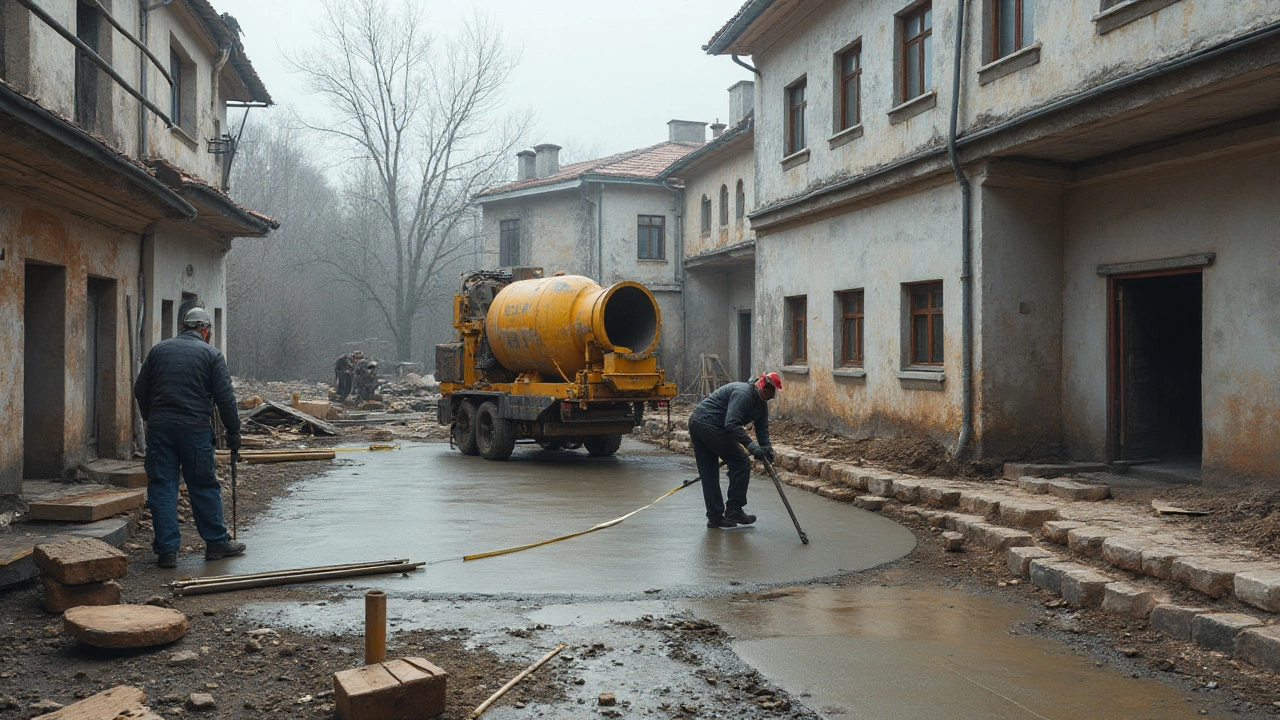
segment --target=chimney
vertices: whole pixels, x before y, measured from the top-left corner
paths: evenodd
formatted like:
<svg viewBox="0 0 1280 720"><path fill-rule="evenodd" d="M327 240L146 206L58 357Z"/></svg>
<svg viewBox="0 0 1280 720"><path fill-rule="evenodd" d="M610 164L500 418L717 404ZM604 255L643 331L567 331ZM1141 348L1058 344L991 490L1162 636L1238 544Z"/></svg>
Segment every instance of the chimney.
<svg viewBox="0 0 1280 720"><path fill-rule="evenodd" d="M728 126L726 124L719 122L718 117L717 120L709 126L712 132L712 139L719 138Z"/></svg>
<svg viewBox="0 0 1280 720"><path fill-rule="evenodd" d="M536 166L535 161L536 155L533 151L525 149L517 153L518 169L517 180L522 181L536 178Z"/></svg>
<svg viewBox="0 0 1280 720"><path fill-rule="evenodd" d="M559 170L558 152L563 148L557 145L549 143L544 143L535 146L534 150L536 153L536 177L543 178L556 174Z"/></svg>
<svg viewBox="0 0 1280 720"><path fill-rule="evenodd" d="M668 122L669 130L669 141L678 143L705 144L706 140L706 129L707 123L703 122L678 120L674 119Z"/></svg>
<svg viewBox="0 0 1280 720"><path fill-rule="evenodd" d="M734 126L754 110L754 82L744 80L737 83L729 88L730 100L730 111L728 123Z"/></svg>

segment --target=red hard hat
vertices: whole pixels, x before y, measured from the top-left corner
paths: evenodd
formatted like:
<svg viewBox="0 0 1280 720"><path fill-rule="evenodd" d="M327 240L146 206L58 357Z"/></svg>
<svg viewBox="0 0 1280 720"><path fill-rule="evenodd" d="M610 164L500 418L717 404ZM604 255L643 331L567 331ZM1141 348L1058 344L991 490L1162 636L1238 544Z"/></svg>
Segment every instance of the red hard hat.
<svg viewBox="0 0 1280 720"><path fill-rule="evenodd" d="M780 390L782 389L782 380L778 373L774 372L764 372L755 383L756 388L763 389L766 383L772 385L775 389Z"/></svg>

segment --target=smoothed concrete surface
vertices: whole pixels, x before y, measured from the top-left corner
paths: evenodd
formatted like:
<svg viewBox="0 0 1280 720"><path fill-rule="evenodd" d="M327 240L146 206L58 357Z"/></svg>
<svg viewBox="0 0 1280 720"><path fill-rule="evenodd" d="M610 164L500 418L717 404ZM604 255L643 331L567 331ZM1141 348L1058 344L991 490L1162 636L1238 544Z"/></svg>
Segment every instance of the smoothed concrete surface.
<svg viewBox="0 0 1280 720"><path fill-rule="evenodd" d="M699 616L718 623L736 640L733 645L739 657L824 716L886 720L946 717L1020 720L1026 718L1085 718L1166 719L1202 717L1203 704L1188 702L1186 694L1150 678L1135 678L1122 668L1100 665L1054 641L1010 632L1018 623L1034 620L1032 611L993 597L977 596L918 583L911 584L870 584L841 588L821 586L786 588L751 595L682 601Z"/></svg>
<svg viewBox="0 0 1280 720"><path fill-rule="evenodd" d="M244 557L202 565L200 574L241 573L405 557L418 561L439 561L543 540L588 528L638 509L696 474L691 459L658 452L628 439L616 458L589 459L584 452L550 453L523 444L505 464L462 455L445 444L406 443L400 451L355 454L324 476L300 484L239 536L250 548ZM760 517L754 526L725 530L707 530L700 488L692 485L617 526L579 538L510 555L466 562L450 561L426 567L410 576L344 581L400 593L458 593L637 594L649 589L700 595L736 591L731 582L746 585L797 582L871 568L906 555L915 547L913 534L890 520L788 487L786 493L812 544L802 546L770 480L754 475L747 510Z"/></svg>

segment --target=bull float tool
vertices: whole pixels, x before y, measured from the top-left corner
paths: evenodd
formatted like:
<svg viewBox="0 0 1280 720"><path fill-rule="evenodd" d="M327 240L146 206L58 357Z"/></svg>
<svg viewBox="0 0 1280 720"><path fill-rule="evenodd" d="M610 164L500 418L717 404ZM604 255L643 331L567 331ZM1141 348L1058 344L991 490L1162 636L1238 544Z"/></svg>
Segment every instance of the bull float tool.
<svg viewBox="0 0 1280 720"><path fill-rule="evenodd" d="M784 493L781 482L776 473L770 461L766 458L762 458L761 461L770 476L795 527L799 535L802 544L809 545L809 540L806 533L802 529L790 504Z"/></svg>

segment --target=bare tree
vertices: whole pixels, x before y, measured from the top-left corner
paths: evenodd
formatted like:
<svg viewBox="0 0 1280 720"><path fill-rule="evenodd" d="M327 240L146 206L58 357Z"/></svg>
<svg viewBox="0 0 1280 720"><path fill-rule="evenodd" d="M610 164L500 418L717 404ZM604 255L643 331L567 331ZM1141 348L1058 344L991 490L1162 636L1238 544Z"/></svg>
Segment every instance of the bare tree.
<svg viewBox="0 0 1280 720"><path fill-rule="evenodd" d="M507 162L526 133L527 120L502 113L502 92L517 62L500 29L478 15L451 37L437 39L428 34L421 5L406 1L394 6L384 0L327 0L317 30L323 47L290 59L293 66L304 76L311 91L327 99L333 119L313 127L339 140L354 153L347 188L346 252L321 255L319 260L371 302L395 339L399 360L410 360L416 318L428 303L432 283L456 258L471 251L476 226L469 222L475 193L504 179Z"/></svg>

